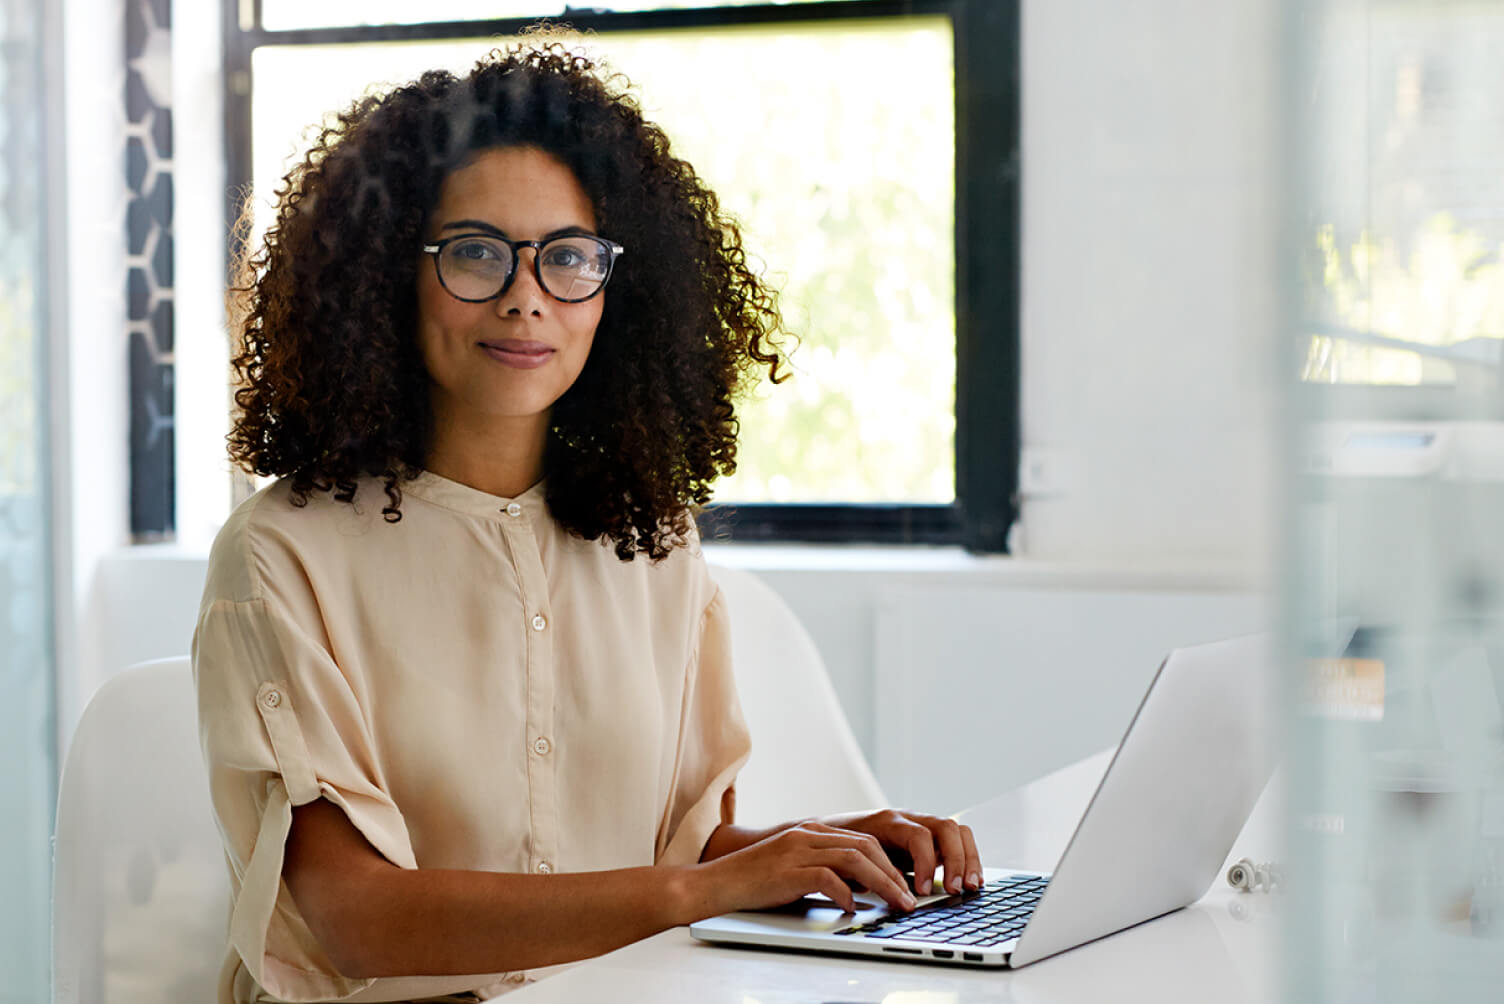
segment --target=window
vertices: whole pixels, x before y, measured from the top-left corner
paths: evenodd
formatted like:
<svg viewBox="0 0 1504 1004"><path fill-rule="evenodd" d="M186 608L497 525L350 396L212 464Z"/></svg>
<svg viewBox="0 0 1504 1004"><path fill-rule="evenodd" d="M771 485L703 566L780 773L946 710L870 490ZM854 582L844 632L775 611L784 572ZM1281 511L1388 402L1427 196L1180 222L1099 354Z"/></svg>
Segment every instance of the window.
<svg viewBox="0 0 1504 1004"><path fill-rule="evenodd" d="M963 0L839 0L780 4L621 3L564 12L561 19L588 33L580 43L632 80L647 109L745 227L750 249L780 293L787 326L799 339L792 382L755 393L743 408L738 474L717 485L717 500L701 523L707 536L755 539L962 543L975 550L1000 551L1012 517L1017 454L1018 52L1016 4ZM535 2L501 3L502 20L460 20L473 5L266 0L226 5L227 181L268 194L302 149L305 130L373 85L401 82L434 65L461 70L505 36L559 10ZM435 21L406 24L416 10Z"/></svg>

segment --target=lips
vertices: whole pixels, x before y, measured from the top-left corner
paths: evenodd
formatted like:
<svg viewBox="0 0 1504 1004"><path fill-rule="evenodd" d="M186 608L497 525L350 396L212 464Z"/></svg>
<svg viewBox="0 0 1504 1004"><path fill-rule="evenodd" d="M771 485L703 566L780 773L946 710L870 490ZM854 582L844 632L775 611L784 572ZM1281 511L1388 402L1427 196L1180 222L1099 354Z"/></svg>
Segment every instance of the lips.
<svg viewBox="0 0 1504 1004"><path fill-rule="evenodd" d="M477 343L490 357L504 364L515 368L530 369L543 365L552 357L556 350L544 342L516 339L505 339L494 341Z"/></svg>

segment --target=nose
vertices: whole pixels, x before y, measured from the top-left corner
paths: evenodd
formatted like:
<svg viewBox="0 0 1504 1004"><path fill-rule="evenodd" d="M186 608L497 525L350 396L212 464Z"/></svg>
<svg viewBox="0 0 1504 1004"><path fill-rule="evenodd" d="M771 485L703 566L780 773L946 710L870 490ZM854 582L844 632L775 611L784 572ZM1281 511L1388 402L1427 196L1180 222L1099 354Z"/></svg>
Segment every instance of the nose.
<svg viewBox="0 0 1504 1004"><path fill-rule="evenodd" d="M504 316L524 315L541 316L543 307L550 297L539 283L534 266L538 252L536 248L524 247L519 249L512 281L506 292L495 300L497 312ZM522 256L530 252L534 259L528 260Z"/></svg>

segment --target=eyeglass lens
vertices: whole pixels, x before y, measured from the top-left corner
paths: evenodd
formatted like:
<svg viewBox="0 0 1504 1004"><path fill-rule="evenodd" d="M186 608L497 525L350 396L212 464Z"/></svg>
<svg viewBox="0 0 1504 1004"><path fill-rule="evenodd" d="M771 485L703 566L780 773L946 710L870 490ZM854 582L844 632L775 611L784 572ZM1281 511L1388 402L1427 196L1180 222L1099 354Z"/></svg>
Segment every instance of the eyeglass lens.
<svg viewBox="0 0 1504 1004"><path fill-rule="evenodd" d="M610 273L611 255L609 247L596 238L584 236L566 236L553 239L537 249L536 273L548 294L565 302L587 299L602 287ZM517 263L512 250L506 243L490 237L473 236L447 242L439 256L440 275L447 289L466 300L484 300L497 294L505 286Z"/></svg>

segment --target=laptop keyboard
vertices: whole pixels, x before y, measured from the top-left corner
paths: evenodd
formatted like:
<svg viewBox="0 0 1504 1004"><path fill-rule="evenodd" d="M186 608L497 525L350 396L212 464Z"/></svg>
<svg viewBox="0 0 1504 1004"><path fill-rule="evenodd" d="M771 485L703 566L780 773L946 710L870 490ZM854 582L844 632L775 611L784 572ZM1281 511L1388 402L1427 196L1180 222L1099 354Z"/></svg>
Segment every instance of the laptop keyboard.
<svg viewBox="0 0 1504 1004"><path fill-rule="evenodd" d="M983 947L995 946L1018 936L1035 908L1049 880L1049 876L1013 876L985 884L980 890L944 900L906 914L896 914L869 924L855 926L835 933L844 935L859 934L867 938L888 939Z"/></svg>

